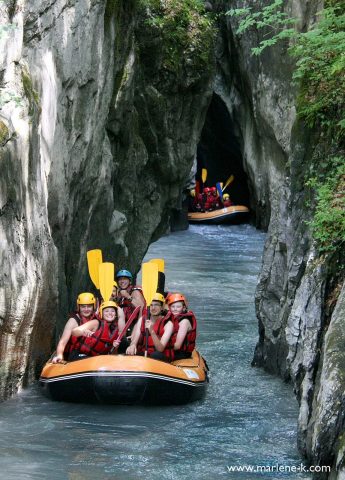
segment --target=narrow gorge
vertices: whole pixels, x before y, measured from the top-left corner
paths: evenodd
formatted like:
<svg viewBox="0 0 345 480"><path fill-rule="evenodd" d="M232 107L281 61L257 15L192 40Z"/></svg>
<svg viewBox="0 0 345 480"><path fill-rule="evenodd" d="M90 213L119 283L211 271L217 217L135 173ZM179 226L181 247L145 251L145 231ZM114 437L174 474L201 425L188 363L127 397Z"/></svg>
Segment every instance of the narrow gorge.
<svg viewBox="0 0 345 480"><path fill-rule="evenodd" d="M0 279L0 399L5 400L37 378L78 292L89 287L85 251L101 247L105 258L136 272L150 244L168 231L172 211L182 211L184 188L197 153L206 154L217 181L233 171L244 187L236 193L239 201L249 201L254 225L267 232L262 268L255 297L259 328L259 337L252 363L291 382L299 402L298 446L307 463L332 466L331 479L345 478L344 459L345 358L344 347L345 290L339 270L340 256L330 262L318 254L308 224L312 215L305 183L315 145L315 136L296 115L297 86L292 82L294 61L287 53L287 42L279 43L255 57L250 51L260 40L260 34L253 29L237 35L238 19L224 14L231 8L240 8L247 2L214 0L197 9L187 18L179 2L132 0L13 0L0 2L0 92L0 230L1 234ZM304 32L314 25L324 1L286 0L283 8L298 20L298 28Z"/></svg>

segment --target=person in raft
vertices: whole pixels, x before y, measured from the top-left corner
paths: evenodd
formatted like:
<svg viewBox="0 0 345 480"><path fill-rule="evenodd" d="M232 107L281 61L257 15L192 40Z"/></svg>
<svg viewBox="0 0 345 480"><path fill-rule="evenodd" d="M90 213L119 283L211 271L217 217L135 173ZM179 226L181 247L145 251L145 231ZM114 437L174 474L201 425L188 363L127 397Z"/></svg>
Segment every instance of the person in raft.
<svg viewBox="0 0 345 480"><path fill-rule="evenodd" d="M77 298L77 309L75 312L71 313L65 327L57 347L56 355L53 359L53 363L58 363L63 361L63 356L65 348L72 334L72 330L80 325L84 324L89 321L97 318L95 313L96 305L96 299L93 294L88 292L84 292L79 294Z"/></svg>
<svg viewBox="0 0 345 480"><path fill-rule="evenodd" d="M156 359L171 362L174 358L173 345L171 341L174 329L173 321L165 315L166 313L163 308L165 302L163 294L157 293L153 296L150 307L150 319L146 318L145 311L141 320L136 325L133 332L130 346L126 350L127 355L144 355L147 350L147 356ZM146 337L146 331L148 335Z"/></svg>
<svg viewBox="0 0 345 480"><path fill-rule="evenodd" d="M77 360L86 356L92 356L109 353L113 347L117 348L120 344L116 340L119 334L125 326L125 320L123 311L119 308L115 302L109 301L101 304L100 309L100 313L101 321L94 317L90 320L76 325L68 320L61 338L58 344L56 354L51 362L56 363L60 363L65 359L69 361ZM120 347L125 351L127 344L126 342Z"/></svg>
<svg viewBox="0 0 345 480"><path fill-rule="evenodd" d="M187 309L187 302L184 296L179 293L170 293L166 300L168 305L171 317L174 324L174 333L172 339L174 354L174 360L190 358L195 347L197 323L194 313ZM167 317L169 318L169 313Z"/></svg>
<svg viewBox="0 0 345 480"><path fill-rule="evenodd" d="M145 300L142 293L142 289L138 286L132 286L133 277L131 273L127 270L121 270L116 273L116 278L118 285L118 292L119 306L123 308L125 314L126 322L130 316L135 309L135 308L140 306L142 310L145 306Z"/></svg>

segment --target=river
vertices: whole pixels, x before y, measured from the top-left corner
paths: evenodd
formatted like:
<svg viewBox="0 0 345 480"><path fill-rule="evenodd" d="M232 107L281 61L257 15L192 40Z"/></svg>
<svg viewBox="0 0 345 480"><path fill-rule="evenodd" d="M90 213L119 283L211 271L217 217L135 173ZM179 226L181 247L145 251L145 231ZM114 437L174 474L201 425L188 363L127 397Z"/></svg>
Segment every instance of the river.
<svg viewBox="0 0 345 480"><path fill-rule="evenodd" d="M190 307L196 314L199 322L198 347L208 363L210 370L210 384L205 400L180 407L142 407L81 405L53 402L41 396L38 385L27 389L14 398L2 404L0 413L1 479L18 480L125 480L230 479L251 480L259 478L279 479L284 478L310 479L311 474L297 473L301 460L296 445L298 407L290 385L250 365L258 335L254 307L254 294L261 263L264 235L248 225L234 226L192 226L188 232L180 232L164 237L150 247L146 260L161 257L166 261L166 287L171 291L181 291L187 295ZM258 469L260 473L232 473L231 468Z"/></svg>

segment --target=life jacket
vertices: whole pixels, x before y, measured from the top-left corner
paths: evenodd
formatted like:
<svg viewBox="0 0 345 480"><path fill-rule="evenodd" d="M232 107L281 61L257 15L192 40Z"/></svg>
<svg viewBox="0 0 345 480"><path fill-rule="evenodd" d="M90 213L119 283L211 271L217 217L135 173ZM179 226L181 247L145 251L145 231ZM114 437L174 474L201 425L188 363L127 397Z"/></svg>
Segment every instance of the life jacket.
<svg viewBox="0 0 345 480"><path fill-rule="evenodd" d="M125 317L125 321L127 321L135 309L136 308L127 298L121 297L119 301L119 306L123 309ZM131 285L126 289L130 296L131 296L134 291L139 291L142 295L142 288L138 286L135 286Z"/></svg>
<svg viewBox="0 0 345 480"><path fill-rule="evenodd" d="M169 311L173 319L174 325L174 332L172 336L172 344L175 344L179 328L179 322L184 319L188 319L191 323L192 329L187 333L183 343L178 351L188 352L191 353L195 348L196 339L197 321L195 315L191 310L187 312L176 315L172 315Z"/></svg>
<svg viewBox="0 0 345 480"><path fill-rule="evenodd" d="M101 320L99 322L99 328L94 332L92 336L88 337L78 337L80 345L79 348L79 353L90 356L103 355L108 354L113 346L113 342L117 339L119 335L119 331L117 325L112 322L111 323ZM114 328L110 329L113 324Z"/></svg>
<svg viewBox="0 0 345 480"><path fill-rule="evenodd" d="M79 337L76 337L72 335L66 345L64 352L64 357L66 354L66 358L68 358L68 355L73 351L77 350L79 347ZM72 312L69 316L68 318L74 318L77 323L78 326L82 325L86 323L91 320L98 319L98 315L94 312L89 318L82 317L79 312Z"/></svg>
<svg viewBox="0 0 345 480"><path fill-rule="evenodd" d="M171 315L167 314L169 315L159 317L154 324L153 329L157 336L161 339L164 333L164 328L168 321L172 321ZM144 314L142 319L141 328L141 333L139 341L137 348L138 353L143 353L146 349L146 332L145 325L146 315ZM174 357L174 352L173 348L172 337L171 337L162 353L170 360L168 361L173 361ZM148 331L147 352L149 356L156 351L155 345L153 341L152 337Z"/></svg>

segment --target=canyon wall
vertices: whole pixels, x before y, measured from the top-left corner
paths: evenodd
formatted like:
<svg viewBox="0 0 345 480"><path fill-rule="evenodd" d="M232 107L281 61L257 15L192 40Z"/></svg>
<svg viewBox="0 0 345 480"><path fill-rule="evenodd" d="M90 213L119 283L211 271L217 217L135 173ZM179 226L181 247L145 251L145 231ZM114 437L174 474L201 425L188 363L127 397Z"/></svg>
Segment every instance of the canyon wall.
<svg viewBox="0 0 345 480"><path fill-rule="evenodd" d="M54 344L53 332L56 324L60 330L78 292L92 287L88 278L86 260L86 249L101 248L105 260L114 261L117 267L137 271L150 242L166 231L171 207L175 207L181 197L181 191L192 165L198 140L212 91L211 82L213 71L212 50L199 47L198 15L189 31L192 37L178 66L167 63L164 35L151 19L155 16L148 2L129 0L34 0L29 2L19 0L15 2L1 2L0 49L5 54L1 56L0 163L1 174L0 213L1 250L0 265L0 362L0 398L6 398L35 377Z"/></svg>

